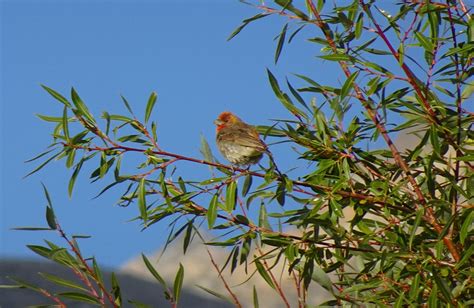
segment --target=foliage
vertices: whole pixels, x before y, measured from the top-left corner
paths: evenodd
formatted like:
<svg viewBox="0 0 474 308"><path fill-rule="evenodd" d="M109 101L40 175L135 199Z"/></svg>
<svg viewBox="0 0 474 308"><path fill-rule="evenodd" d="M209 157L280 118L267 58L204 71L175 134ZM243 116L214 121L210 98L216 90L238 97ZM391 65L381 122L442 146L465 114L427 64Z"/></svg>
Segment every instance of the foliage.
<svg viewBox="0 0 474 308"><path fill-rule="evenodd" d="M143 122L136 117L126 99L122 99L130 115L103 113L100 120L93 116L76 91L72 88L70 100L47 86L42 87L63 106L63 115L39 117L55 124L51 147L35 159L47 159L31 172L37 172L53 160L63 160L72 173L69 183L69 195L85 164L97 165L91 176L93 182L113 178L99 194L117 186L125 188L119 199L120 205L136 207L145 230L172 218L171 240L184 233L184 251L201 225L218 234L221 239L207 243L229 249L229 262L220 265L234 271L236 267L252 263L257 273L274 289L285 305L303 307L315 300L306 292L311 284L319 284L332 295L325 305L346 305L405 306L409 305L450 306L470 306L474 304L473 256L474 251L473 208L474 176L472 172L474 155L472 127L474 116L465 106L473 91L474 25L464 1L400 1L397 13L391 15L377 7L377 1L355 0L344 5L308 0L302 5L298 1L276 0L271 4L251 3L259 13L245 20L231 35L230 40L251 23L271 15L277 15L287 20L277 37L275 64L279 60L286 45L306 34L307 42L322 47L317 61L330 61L340 68L345 80L338 84L324 84L318 76L296 75L284 83L268 70L269 83L277 99L288 111L288 119L280 120L272 126L258 126L261 134L295 150L308 167L296 178L289 172L280 174L273 164L255 171L219 163L213 156L206 140L201 141L204 160L168 152L160 148L156 123L149 120L158 95L152 93L146 105ZM121 306L121 299L118 284L108 291L101 282L100 272L95 262L83 258L75 242L68 239L58 224L50 204L46 213L49 229L57 229L70 246L66 249L49 242L46 246L29 246L38 254L70 267L83 278L85 286L70 285L76 293L49 295L53 299L75 296L77 300ZM294 276L299 296L298 303L290 303L283 289L271 270L276 263L285 264L287 272ZM212 175L197 182L175 176L181 160L212 167ZM181 265L173 286L169 287L144 255L145 265L165 290L173 306L177 303L184 273ZM420 138L415 146L402 151L391 139L397 134L417 134ZM123 158L132 153L139 153L142 159L134 174L124 174L121 168ZM231 299L237 307L242 305L224 280ZM374 145L380 138L386 144L386 149L375 149ZM363 111L349 120L346 115L359 108ZM88 283L91 278L100 289ZM69 284L54 277L56 283ZM391 63L389 68L379 63Z"/></svg>

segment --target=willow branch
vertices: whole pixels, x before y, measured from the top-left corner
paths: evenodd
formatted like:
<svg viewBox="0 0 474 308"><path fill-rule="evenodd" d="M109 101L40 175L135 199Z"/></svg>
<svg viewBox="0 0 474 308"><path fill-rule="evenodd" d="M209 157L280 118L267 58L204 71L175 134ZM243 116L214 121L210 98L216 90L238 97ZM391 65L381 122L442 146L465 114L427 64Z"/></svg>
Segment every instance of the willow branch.
<svg viewBox="0 0 474 308"><path fill-rule="evenodd" d="M416 194L420 204L425 210L424 220L431 224L438 234L442 233L443 228L438 222L434 214L433 210L429 207L420 187L411 173L410 169L405 161L401 156L399 151L391 139L384 125L381 121L377 111L372 108L358 85L353 83L354 90L359 100L376 126L378 130L387 144L391 151L395 161L405 174ZM315 17L315 25L321 29L333 51L337 53L337 47L330 34L328 25L322 19L312 0L306 1ZM439 121L431 107L424 96L415 80L415 77L409 68L403 63L403 68L411 82L410 82L419 96L426 110L435 121ZM444 235L443 241L453 257L456 261L460 260L459 252L450 238ZM388 40L378 24L374 22L378 33L388 46L394 56L398 59L399 55ZM351 73L347 64L345 61L338 61L345 75L350 78ZM372 20L373 18L364 2L360 0L360 3Z"/></svg>

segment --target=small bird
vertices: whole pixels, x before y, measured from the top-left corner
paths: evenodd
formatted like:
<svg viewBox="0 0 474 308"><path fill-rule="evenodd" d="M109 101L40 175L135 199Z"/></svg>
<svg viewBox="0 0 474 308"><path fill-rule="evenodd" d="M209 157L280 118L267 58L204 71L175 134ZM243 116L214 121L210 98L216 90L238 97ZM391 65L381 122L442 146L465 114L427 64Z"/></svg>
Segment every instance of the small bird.
<svg viewBox="0 0 474 308"><path fill-rule="evenodd" d="M255 128L247 124L231 112L222 112L214 122L217 126L216 131L216 142L219 150L226 159L232 164L244 166L258 163L262 157L264 153L269 153L267 147L264 142L260 139L259 134Z"/></svg>

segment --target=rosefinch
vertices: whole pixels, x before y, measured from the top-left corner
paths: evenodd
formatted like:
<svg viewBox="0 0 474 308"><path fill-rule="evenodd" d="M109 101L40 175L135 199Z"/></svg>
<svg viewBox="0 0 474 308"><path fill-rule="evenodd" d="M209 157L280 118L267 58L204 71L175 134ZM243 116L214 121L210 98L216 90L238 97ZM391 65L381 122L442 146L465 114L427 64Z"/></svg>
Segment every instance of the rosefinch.
<svg viewBox="0 0 474 308"><path fill-rule="evenodd" d="M239 118L231 112L222 112L214 122L217 126L216 131L216 142L219 150L226 159L231 163L237 165L248 165L257 163L262 157L263 153L268 152L267 147L264 142L260 139L258 132L255 128L245 123Z"/></svg>

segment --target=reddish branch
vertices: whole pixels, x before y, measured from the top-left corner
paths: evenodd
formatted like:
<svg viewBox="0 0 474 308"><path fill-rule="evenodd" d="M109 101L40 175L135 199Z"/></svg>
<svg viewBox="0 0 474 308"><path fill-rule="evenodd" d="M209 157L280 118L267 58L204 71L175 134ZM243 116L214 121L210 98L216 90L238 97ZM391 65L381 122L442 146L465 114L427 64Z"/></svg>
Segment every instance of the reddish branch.
<svg viewBox="0 0 474 308"><path fill-rule="evenodd" d="M231 296L234 303L238 308L242 308L242 306L240 302L235 294L231 289L227 282L222 275L222 274L219 268L212 255L207 246L205 246L205 248L210 258L211 262L213 266L217 272L219 277L223 283L225 288Z"/></svg>
<svg viewBox="0 0 474 308"><path fill-rule="evenodd" d="M107 299L114 308L118 308L119 307L115 302L112 296L101 282L99 278L86 261L83 257L81 253L74 244L67 236L62 228L56 220L56 228L60 235L68 244L88 274L93 277L98 286L103 294L105 295ZM105 305L105 302L103 296L99 296L95 289L90 282L87 277L80 272L79 278L85 282L91 293L91 295L98 299L101 303L101 304Z"/></svg>
<svg viewBox="0 0 474 308"><path fill-rule="evenodd" d="M54 301L57 305L57 306L61 308L65 308L67 307L64 302L63 302L57 297L51 294L51 293L44 289L39 289L39 292L48 298L49 298Z"/></svg>
<svg viewBox="0 0 474 308"><path fill-rule="evenodd" d="M187 161L211 166L239 172L249 174L256 177L264 178L266 175L264 174L233 166L226 165L186 156L164 151L151 151L143 149L128 147L114 143L115 145L111 147L100 147L96 146L88 147L82 145L63 143L63 146L90 151L111 151L118 150L124 152L139 152L144 153L146 152L151 154L164 156L173 157L173 162L180 161ZM335 191L330 187L296 180L292 180L292 184L302 187L306 187L325 192L329 194L339 195L345 197L363 200L367 203L384 205L399 210L407 212L412 212L409 209L389 204L374 196L342 190ZM149 172L145 173L149 175Z"/></svg>

